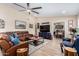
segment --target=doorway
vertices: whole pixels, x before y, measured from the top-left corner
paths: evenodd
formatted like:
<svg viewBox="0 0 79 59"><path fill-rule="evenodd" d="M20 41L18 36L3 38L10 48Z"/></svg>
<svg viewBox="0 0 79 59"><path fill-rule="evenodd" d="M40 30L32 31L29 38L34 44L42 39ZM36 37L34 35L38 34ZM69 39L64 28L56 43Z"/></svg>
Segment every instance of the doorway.
<svg viewBox="0 0 79 59"><path fill-rule="evenodd" d="M63 38L65 35L65 26L64 22L57 22L55 23L54 24L54 30L53 34L55 38Z"/></svg>

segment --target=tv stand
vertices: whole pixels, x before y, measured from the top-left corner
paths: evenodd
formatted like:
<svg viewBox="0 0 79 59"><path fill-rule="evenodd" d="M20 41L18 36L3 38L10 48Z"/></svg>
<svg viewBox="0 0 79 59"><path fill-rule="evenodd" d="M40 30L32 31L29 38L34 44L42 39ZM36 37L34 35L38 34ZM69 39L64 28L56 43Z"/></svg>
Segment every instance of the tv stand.
<svg viewBox="0 0 79 59"><path fill-rule="evenodd" d="M44 25L40 25L40 29L39 36L44 38L45 39L50 39L51 41L52 37L52 36L50 32L50 25L48 24Z"/></svg>
<svg viewBox="0 0 79 59"><path fill-rule="evenodd" d="M52 36L50 32L39 32L39 36L45 38L43 39L47 39L51 40L52 38Z"/></svg>

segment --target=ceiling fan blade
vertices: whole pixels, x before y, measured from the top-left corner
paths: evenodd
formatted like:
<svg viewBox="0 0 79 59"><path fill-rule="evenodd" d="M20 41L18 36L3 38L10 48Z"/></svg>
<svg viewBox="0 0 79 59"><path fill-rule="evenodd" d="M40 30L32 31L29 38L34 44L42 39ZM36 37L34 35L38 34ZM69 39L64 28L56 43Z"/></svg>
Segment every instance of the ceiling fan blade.
<svg viewBox="0 0 79 59"><path fill-rule="evenodd" d="M27 11L25 10L18 10L21 11Z"/></svg>
<svg viewBox="0 0 79 59"><path fill-rule="evenodd" d="M13 3L13 4L25 9L26 9L26 8L16 3Z"/></svg>
<svg viewBox="0 0 79 59"><path fill-rule="evenodd" d="M39 14L39 13L35 11L31 11L37 14Z"/></svg>
<svg viewBox="0 0 79 59"><path fill-rule="evenodd" d="M27 8L29 8L29 3L27 3Z"/></svg>
<svg viewBox="0 0 79 59"><path fill-rule="evenodd" d="M41 9L43 7L34 7L36 8L31 8L32 10L37 9Z"/></svg>

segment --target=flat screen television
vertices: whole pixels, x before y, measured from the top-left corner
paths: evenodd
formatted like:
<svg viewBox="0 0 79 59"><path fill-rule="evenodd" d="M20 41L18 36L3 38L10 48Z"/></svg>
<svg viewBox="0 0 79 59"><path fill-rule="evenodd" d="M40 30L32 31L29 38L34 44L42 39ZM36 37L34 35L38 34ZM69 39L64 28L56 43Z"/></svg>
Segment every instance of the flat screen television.
<svg viewBox="0 0 79 59"><path fill-rule="evenodd" d="M50 25L41 25L40 28L40 32L50 32Z"/></svg>

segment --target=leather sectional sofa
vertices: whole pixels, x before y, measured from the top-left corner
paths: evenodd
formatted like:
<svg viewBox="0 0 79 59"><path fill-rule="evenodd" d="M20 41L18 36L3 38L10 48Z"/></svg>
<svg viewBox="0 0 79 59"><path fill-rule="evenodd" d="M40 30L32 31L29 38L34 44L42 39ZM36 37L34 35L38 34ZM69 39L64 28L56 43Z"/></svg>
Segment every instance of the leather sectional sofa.
<svg viewBox="0 0 79 59"><path fill-rule="evenodd" d="M0 47L3 54L3 55L8 56L16 56L17 55L16 51L18 50L16 49L23 48L28 48L28 51L27 51L29 54L29 44L25 42L28 41L29 35L28 31L17 31L15 32L8 32L0 33L0 37L1 35L0 40ZM16 45L12 45L14 44L10 41L8 36L12 34L13 33L17 33L17 34L19 38L21 43L20 43Z"/></svg>

